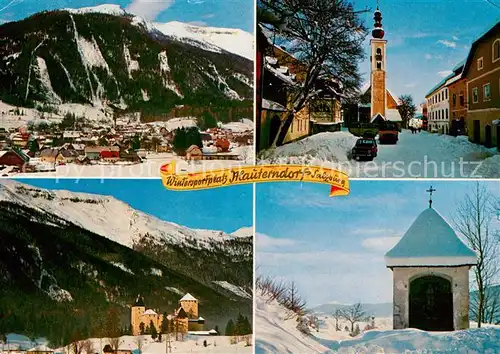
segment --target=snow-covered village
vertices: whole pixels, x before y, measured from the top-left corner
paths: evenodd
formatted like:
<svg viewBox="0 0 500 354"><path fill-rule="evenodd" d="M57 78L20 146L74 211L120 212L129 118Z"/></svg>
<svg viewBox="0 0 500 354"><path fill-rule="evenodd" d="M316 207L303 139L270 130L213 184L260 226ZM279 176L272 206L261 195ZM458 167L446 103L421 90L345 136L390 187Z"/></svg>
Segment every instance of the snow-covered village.
<svg viewBox="0 0 500 354"><path fill-rule="evenodd" d="M423 181L352 181L352 195L340 198L329 198L323 187L312 184L276 184L257 186L256 217L256 273L257 277L255 311L256 353L497 353L500 349L500 204L499 182L455 182L433 181L432 185ZM283 199L286 194L300 197Z"/></svg>
<svg viewBox="0 0 500 354"><path fill-rule="evenodd" d="M158 177L160 166L176 159L181 170L194 171L254 163L253 82L253 35L244 30L183 23L178 21L154 22L131 5L125 9L117 4L103 4L93 7L71 8L55 8L27 16L22 14L13 21L0 20L0 176L85 177ZM4 12L21 7L14 1Z"/></svg>
<svg viewBox="0 0 500 354"><path fill-rule="evenodd" d="M77 183L73 180L31 179L21 182L3 178L0 184L0 287L0 353L90 354L101 353L141 354L178 353L252 353L253 265L252 201L244 197L252 191L250 186L234 187L202 194L195 192L187 197L182 193L169 192L156 180L88 180L84 183ZM186 204L185 208L161 209L157 205L175 205ZM201 215L194 215L200 205L207 210ZM126 188L131 191L141 189L142 193L121 193ZM239 202L230 205L225 202L229 197ZM221 220L217 215L228 215L227 219Z"/></svg>
<svg viewBox="0 0 500 354"><path fill-rule="evenodd" d="M500 174L500 106L499 93L500 37L499 8L482 1L466 4L467 10L442 1L412 3L377 0L344 1L339 4L316 0L307 7L299 1L292 4L282 1L263 0L258 2L257 47L256 146L258 163L310 164L336 167L345 171L352 177L386 178L498 178Z"/></svg>

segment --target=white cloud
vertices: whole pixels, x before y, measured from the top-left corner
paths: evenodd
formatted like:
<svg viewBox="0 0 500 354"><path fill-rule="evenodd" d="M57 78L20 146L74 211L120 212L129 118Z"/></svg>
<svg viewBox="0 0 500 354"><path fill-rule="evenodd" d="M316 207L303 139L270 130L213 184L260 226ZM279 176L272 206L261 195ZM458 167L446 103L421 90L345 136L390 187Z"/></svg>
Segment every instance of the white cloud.
<svg viewBox="0 0 500 354"><path fill-rule="evenodd" d="M270 249L289 246L295 246L298 242L294 240L290 239L282 238L277 238L271 237L265 234L260 233L256 233L255 236L256 247L258 248L259 252L263 252Z"/></svg>
<svg viewBox="0 0 500 354"><path fill-rule="evenodd" d="M446 40L439 40L437 43L441 44L449 48L456 48L456 42L454 42Z"/></svg>
<svg viewBox="0 0 500 354"><path fill-rule="evenodd" d="M443 78L446 77L452 73L452 71L448 70L443 70L445 71L441 71L437 73L439 76Z"/></svg>
<svg viewBox="0 0 500 354"><path fill-rule="evenodd" d="M415 86L418 85L414 82L406 84L405 83L404 87L411 88L417 87Z"/></svg>
<svg viewBox="0 0 500 354"><path fill-rule="evenodd" d="M425 59L429 60L433 58L434 57L430 54L425 54Z"/></svg>
<svg viewBox="0 0 500 354"><path fill-rule="evenodd" d="M460 39L456 36L452 36L452 38L454 41L458 41Z"/></svg>
<svg viewBox="0 0 500 354"><path fill-rule="evenodd" d="M159 14L166 10L173 4L174 0L133 0L132 3L127 6L126 10L131 13L140 16L146 20L151 21L155 20Z"/></svg>
<svg viewBox="0 0 500 354"><path fill-rule="evenodd" d="M392 237L384 237L368 238L363 240L362 242L362 246L366 249L373 251L380 251L385 252L389 251L392 247L394 247L401 238L400 236L394 236Z"/></svg>
<svg viewBox="0 0 500 354"><path fill-rule="evenodd" d="M202 16L202 18L207 19L216 17L215 16L215 14L211 13L209 14L205 14L207 15Z"/></svg>

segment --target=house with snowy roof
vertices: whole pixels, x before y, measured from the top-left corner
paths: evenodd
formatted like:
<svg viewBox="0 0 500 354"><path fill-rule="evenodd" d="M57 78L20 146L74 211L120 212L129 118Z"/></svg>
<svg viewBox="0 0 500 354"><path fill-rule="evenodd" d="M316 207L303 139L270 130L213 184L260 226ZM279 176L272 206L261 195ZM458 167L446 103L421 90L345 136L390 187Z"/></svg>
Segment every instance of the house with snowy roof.
<svg viewBox="0 0 500 354"><path fill-rule="evenodd" d="M469 270L477 264L477 256L457 235L448 223L432 206L432 196L428 207L420 214L397 244L385 256L386 266L393 271L393 329L415 328L428 331L451 331L469 328Z"/></svg>

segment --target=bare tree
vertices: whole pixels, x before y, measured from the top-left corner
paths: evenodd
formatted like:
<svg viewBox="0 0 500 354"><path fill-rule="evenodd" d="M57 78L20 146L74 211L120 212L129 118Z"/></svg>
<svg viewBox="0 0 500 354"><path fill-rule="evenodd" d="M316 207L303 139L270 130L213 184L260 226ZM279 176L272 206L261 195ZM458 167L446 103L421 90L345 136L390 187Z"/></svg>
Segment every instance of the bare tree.
<svg viewBox="0 0 500 354"><path fill-rule="evenodd" d="M400 102L400 105L398 106L398 110L401 116L402 120L402 124L404 128L408 128L408 121L414 117L417 110L417 108L413 101L413 99L411 95L401 95L399 98Z"/></svg>
<svg viewBox="0 0 500 354"><path fill-rule="evenodd" d="M108 342L111 347L114 351L118 350L121 343L120 337L121 333L120 324L120 320L119 315L120 317L119 309L115 307L109 307L106 317L106 333L108 337Z"/></svg>
<svg viewBox="0 0 500 354"><path fill-rule="evenodd" d="M291 283L287 290L284 300L282 304L288 309L299 315L303 315L306 307L306 303L298 293L298 290L296 286L295 282L291 282Z"/></svg>
<svg viewBox="0 0 500 354"><path fill-rule="evenodd" d="M141 335L135 337L135 343L139 352L139 354L142 354L143 343L143 339Z"/></svg>
<svg viewBox="0 0 500 354"><path fill-rule="evenodd" d="M268 25L267 29L273 36L284 43L288 44L287 51L295 57L302 66L301 73L303 77L298 85L290 85L285 88L289 96L289 103L287 117L282 123L278 133L272 145L274 147L282 143L293 120L295 112L299 112L310 100L315 98L319 93L316 89L316 83L318 79L332 79L341 83L346 94L353 94L359 89L361 78L358 66L358 62L364 58L364 41L367 32L360 18L360 14L367 11L355 11L353 6L348 0L260 0L258 14L266 13L279 20L280 25L274 25L263 19L261 23Z"/></svg>
<svg viewBox="0 0 500 354"><path fill-rule="evenodd" d="M80 337L74 333L72 337L72 342L70 343L69 350L71 354L82 354L84 349L84 341L80 340Z"/></svg>
<svg viewBox="0 0 500 354"><path fill-rule="evenodd" d="M340 331L339 322L339 320L343 318L342 313L340 309L336 309L334 313L333 312L333 317L335 320L335 329L336 331Z"/></svg>
<svg viewBox="0 0 500 354"><path fill-rule="evenodd" d="M82 349L83 353L88 354L93 354L95 353L95 349L93 343L90 339L87 339L83 341L82 345Z"/></svg>
<svg viewBox="0 0 500 354"><path fill-rule="evenodd" d="M366 317L366 314L362 307L361 303L357 303L347 308L343 309L340 310L340 311L342 318L343 318L350 323L350 326L351 334L353 334L355 329L355 325Z"/></svg>
<svg viewBox="0 0 500 354"><path fill-rule="evenodd" d="M497 201L486 188L477 182L474 189L466 195L459 207L454 222L455 228L464 238L467 242L470 248L476 252L477 256L477 265L473 267L474 275L474 281L477 288L477 297L472 299L472 312L479 326L486 321L491 319L492 316L497 309L492 307L498 303L499 292L491 289L500 272L499 261L500 248L497 239L498 230L492 229L492 222L495 216L493 204Z"/></svg>

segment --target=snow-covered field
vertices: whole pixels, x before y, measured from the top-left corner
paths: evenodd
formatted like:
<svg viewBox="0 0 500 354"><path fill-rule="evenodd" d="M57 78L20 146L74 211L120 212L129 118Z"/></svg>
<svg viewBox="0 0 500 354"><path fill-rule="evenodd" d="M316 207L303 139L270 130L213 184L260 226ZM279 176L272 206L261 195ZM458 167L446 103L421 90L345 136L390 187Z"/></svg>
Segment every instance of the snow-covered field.
<svg viewBox="0 0 500 354"><path fill-rule="evenodd" d="M374 178L491 178L500 177L500 156L495 147L490 149L469 142L466 136L455 137L424 132L413 134L405 129L400 135L400 141L395 145L378 145L378 155L373 162L360 162L351 160L350 155L351 150L358 138L346 131L330 133L320 133L292 143L270 150L263 152L259 158L258 164L311 164L340 169L347 172L351 177Z"/></svg>
<svg viewBox="0 0 500 354"><path fill-rule="evenodd" d="M253 353L253 346L246 346L245 340L236 344L231 344L231 338L224 336L206 336L186 335L183 341L176 341L172 338L170 342L170 353L218 353L222 354L243 353ZM152 340L150 336L146 335L142 336L126 336L120 337L119 349L135 351L138 347L138 343L141 342L142 354L162 354L166 352L166 336L164 335L161 343ZM92 350L96 352L101 352L105 345L110 343L107 338L93 338L89 339L92 344ZM19 344L23 349L31 349L33 346L26 337L25 341L16 341L16 348ZM70 345L54 349L56 353L68 354L73 352ZM1 343L0 345L0 354L4 354ZM208 347L204 347L203 343L206 339ZM44 344L42 340L38 345ZM5 350L5 354L9 353Z"/></svg>
<svg viewBox="0 0 500 354"><path fill-rule="evenodd" d="M151 235L155 240L162 241L172 244L184 244L189 243L192 247L207 248L211 242L219 242L236 238L221 231L209 230L196 230L163 220L134 209L129 205L112 197L92 194L78 193L61 190L46 190L29 186L9 179L1 179L0 184L0 201L9 201L30 208L35 209L43 213L47 212L57 216L62 219L128 247L132 247L134 241L146 234ZM118 263L116 267L122 267ZM196 239L196 244L192 242Z"/></svg>
<svg viewBox="0 0 500 354"><path fill-rule="evenodd" d="M9 177L24 178L45 178L49 177L62 178L160 178L160 166L176 161L177 173L208 171L219 169L225 169L253 164L254 160L253 146L242 146L240 147L234 147L230 153L239 156L239 160L214 160L186 161L171 153L149 153L143 163L131 164L116 163L88 165L80 165L72 163L64 165L56 166L56 171L41 172L33 173L18 173L1 171L2 174L8 173Z"/></svg>
<svg viewBox="0 0 500 354"><path fill-rule="evenodd" d="M422 354L443 354L447 353L470 354L495 354L500 352L500 326L488 326L453 332L429 332L413 329L400 330L382 329L369 330L352 339L346 332L336 332L329 319L326 326L320 326L319 332L311 330L312 335L308 336L300 332L297 328L297 316L281 306L275 301L271 301L258 294L255 301L256 350L257 354L271 353L275 354L306 353L379 354L399 354L403 353ZM389 325L390 320L376 319L381 327Z"/></svg>

